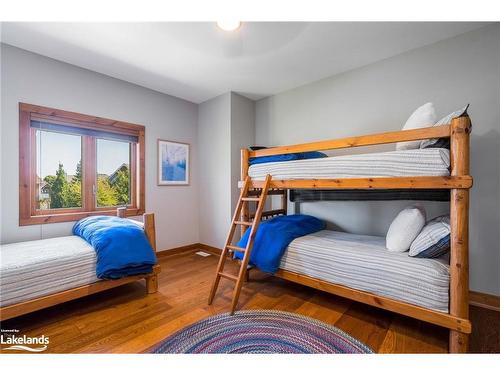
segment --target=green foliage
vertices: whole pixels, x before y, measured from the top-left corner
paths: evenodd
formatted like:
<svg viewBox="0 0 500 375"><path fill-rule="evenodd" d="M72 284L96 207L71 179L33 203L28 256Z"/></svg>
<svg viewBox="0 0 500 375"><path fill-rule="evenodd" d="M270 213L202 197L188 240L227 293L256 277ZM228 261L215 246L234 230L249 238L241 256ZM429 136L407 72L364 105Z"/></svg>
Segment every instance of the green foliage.
<svg viewBox="0 0 500 375"><path fill-rule="evenodd" d="M50 204L50 208L68 208L81 207L82 202L81 201L82 194L81 193L81 169L80 167L79 177L74 177L68 184L66 173L62 164L60 162L55 176L51 175L46 176L44 180L49 187ZM41 199L40 204L46 205L48 204ZM77 174L79 168L80 162L77 167Z"/></svg>
<svg viewBox="0 0 500 375"><path fill-rule="evenodd" d="M112 206L116 206L118 203L117 196L116 192L111 185L108 177L98 176L97 185L97 205L103 207Z"/></svg>
<svg viewBox="0 0 500 375"><path fill-rule="evenodd" d="M44 181L49 185L50 189L53 183L56 178L56 176L52 175L47 175L44 179Z"/></svg>
<svg viewBox="0 0 500 375"><path fill-rule="evenodd" d="M114 174L111 178L107 176L98 175L97 188L97 205L102 207L111 206L125 205L129 203L129 180L130 174L128 166L126 164Z"/></svg>
<svg viewBox="0 0 500 375"><path fill-rule="evenodd" d="M72 181L73 182L77 182L81 183L82 179L81 161L81 160L77 163L75 175L73 176Z"/></svg>
<svg viewBox="0 0 500 375"><path fill-rule="evenodd" d="M82 206L82 178L81 161L77 164L75 176L68 183L66 173L62 164L60 163L55 175L47 175L44 179L49 188L50 204L50 208L73 208ZM115 175L112 182L108 176L99 175L97 179L97 206L102 207L108 207L129 204L129 182L130 174L128 166L124 165ZM47 202L39 201L40 205Z"/></svg>
<svg viewBox="0 0 500 375"><path fill-rule="evenodd" d="M60 162L57 169L56 175L50 187L51 208L61 208L66 207L64 200L64 192L67 187L66 174L62 164Z"/></svg>
<svg viewBox="0 0 500 375"><path fill-rule="evenodd" d="M128 165L118 171L113 181L112 186L116 192L117 204L122 205L129 203L129 179L130 175Z"/></svg>
<svg viewBox="0 0 500 375"><path fill-rule="evenodd" d="M63 191L63 198L65 205L64 207L81 207L82 202L81 185L81 181L76 180L73 178L71 182L67 183Z"/></svg>

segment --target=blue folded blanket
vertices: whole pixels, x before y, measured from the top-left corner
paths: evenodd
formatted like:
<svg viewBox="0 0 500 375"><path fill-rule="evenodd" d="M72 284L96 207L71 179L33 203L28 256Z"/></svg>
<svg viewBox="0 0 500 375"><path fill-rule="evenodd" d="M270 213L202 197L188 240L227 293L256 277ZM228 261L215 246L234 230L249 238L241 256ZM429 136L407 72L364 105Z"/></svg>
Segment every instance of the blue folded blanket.
<svg viewBox="0 0 500 375"><path fill-rule="evenodd" d="M325 228L325 222L312 216L306 215L289 215L287 216L278 216L269 220L263 221L258 228L250 258L250 264L255 266L265 272L274 273L278 270L281 259L288 245L296 238L316 232ZM251 228L249 227L237 245L245 249L247 243ZM237 251L234 256L239 259L243 259L243 254Z"/></svg>
<svg viewBox="0 0 500 375"><path fill-rule="evenodd" d="M91 216L78 221L73 228L73 234L81 237L89 243L93 247L97 254L97 259L96 274L98 278L105 279L116 279L128 276L153 272L152 268L157 262L155 254L142 228L128 220L116 217L106 216Z"/></svg>
<svg viewBox="0 0 500 375"><path fill-rule="evenodd" d="M328 156L322 152L314 151L311 152L305 152L289 154L285 154L266 156L250 158L249 161L249 165L273 162L282 162L287 161L308 159L323 158Z"/></svg>

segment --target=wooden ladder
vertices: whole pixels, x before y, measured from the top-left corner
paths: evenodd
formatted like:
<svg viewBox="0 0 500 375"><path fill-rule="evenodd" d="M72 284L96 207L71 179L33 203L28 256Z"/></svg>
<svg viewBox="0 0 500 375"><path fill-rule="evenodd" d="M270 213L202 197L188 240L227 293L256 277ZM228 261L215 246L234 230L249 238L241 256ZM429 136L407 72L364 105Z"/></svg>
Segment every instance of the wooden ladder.
<svg viewBox="0 0 500 375"><path fill-rule="evenodd" d="M231 306L231 315L234 314L237 305L243 282L245 278L250 257L257 230L260 223L271 180L271 175L267 175L259 197L249 196L250 177L246 176L235 210L228 235L218 263L215 279L212 285L208 301L209 306L212 303L220 281L221 277L228 279L235 282L235 286ZM244 253L243 258L240 264L238 275L234 275L223 272L225 263L227 256L230 251L235 251ZM237 225L242 225L242 229L248 226L251 228L247 243L245 248L243 248L231 245ZM246 218L241 216L242 209L245 203L251 201L257 202L257 206L255 214L251 222ZM239 216L242 219L238 220Z"/></svg>

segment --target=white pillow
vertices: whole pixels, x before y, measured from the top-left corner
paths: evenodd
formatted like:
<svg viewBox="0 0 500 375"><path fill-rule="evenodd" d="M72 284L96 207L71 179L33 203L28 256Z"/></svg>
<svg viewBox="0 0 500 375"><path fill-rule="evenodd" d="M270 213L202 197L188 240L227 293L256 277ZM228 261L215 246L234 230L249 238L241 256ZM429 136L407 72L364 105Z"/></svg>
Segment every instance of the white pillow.
<svg viewBox="0 0 500 375"><path fill-rule="evenodd" d="M403 130L408 130L422 128L432 126L436 121L436 113L434 107L432 103L426 103L413 112L406 122L402 129ZM401 150L416 149L420 148L421 140L416 141L398 142L396 145L396 150Z"/></svg>
<svg viewBox="0 0 500 375"><path fill-rule="evenodd" d="M412 243L419 234L426 223L426 216L425 209L419 205L414 205L406 208L401 211L392 222L386 236L386 246L389 251L402 252L408 251Z"/></svg>

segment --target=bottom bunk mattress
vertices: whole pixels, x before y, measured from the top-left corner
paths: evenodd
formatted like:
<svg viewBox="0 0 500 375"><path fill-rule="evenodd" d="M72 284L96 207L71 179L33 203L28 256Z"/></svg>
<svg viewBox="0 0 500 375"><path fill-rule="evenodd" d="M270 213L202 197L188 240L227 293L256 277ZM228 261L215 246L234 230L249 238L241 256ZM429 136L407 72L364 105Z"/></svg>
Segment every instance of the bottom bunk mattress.
<svg viewBox="0 0 500 375"><path fill-rule="evenodd" d="M448 260L443 258L433 259L414 258L409 256L407 252L399 253L388 251L385 246L385 237L369 236L327 230L323 230L312 234L298 238L291 242L281 260L280 269L306 275L314 278L387 297L442 312L448 312L449 290L449 269Z"/></svg>
<svg viewBox="0 0 500 375"><path fill-rule="evenodd" d="M96 274L96 254L92 246L78 236L68 236L49 239L31 241L2 245L0 254L1 258L0 279L0 306L3 307L66 290L98 281Z"/></svg>

